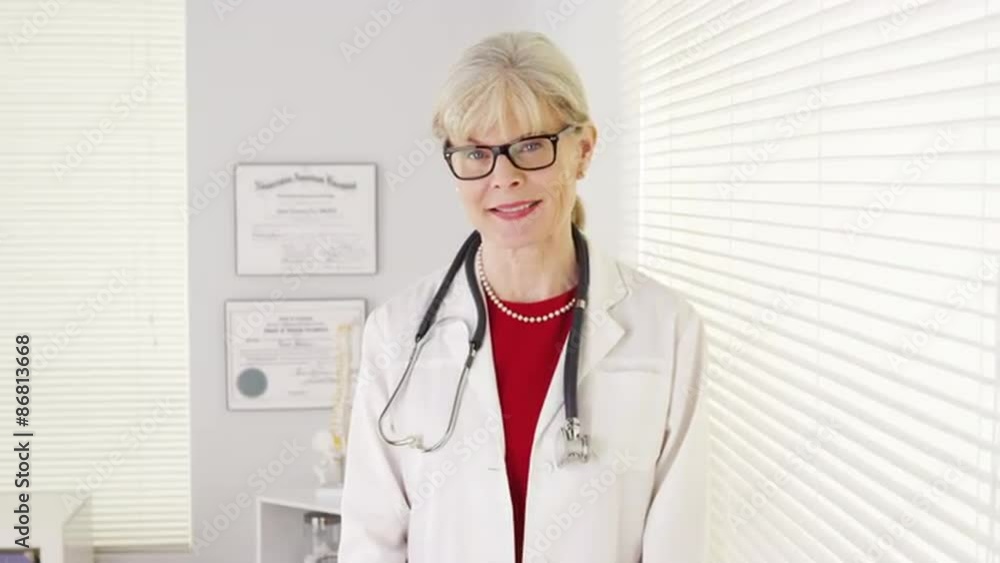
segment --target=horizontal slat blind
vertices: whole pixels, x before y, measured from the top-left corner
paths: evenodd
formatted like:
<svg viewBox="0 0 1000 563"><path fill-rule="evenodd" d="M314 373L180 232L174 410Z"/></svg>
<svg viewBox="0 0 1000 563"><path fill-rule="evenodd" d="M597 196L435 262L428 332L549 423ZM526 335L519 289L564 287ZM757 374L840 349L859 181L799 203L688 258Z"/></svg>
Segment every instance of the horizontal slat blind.
<svg viewBox="0 0 1000 563"><path fill-rule="evenodd" d="M0 181L3 203L0 207L0 308L5 346L12 345L14 334L29 333L32 339L31 369L32 491L68 490L67 506L90 497L95 545L103 550L187 548L191 541L191 507L188 345L184 66L184 1L168 0L136 2L5 0L0 6L0 35L8 39L0 53Z"/></svg>
<svg viewBox="0 0 1000 563"><path fill-rule="evenodd" d="M640 267L687 293L708 322L710 349L706 375L711 426L711 558L728 562L995 562L1000 560L1000 382L998 378L998 271L1000 267L1000 0L791 0L683 2L636 0L623 9L625 92L629 120L638 126L625 177L635 183L630 246Z"/></svg>

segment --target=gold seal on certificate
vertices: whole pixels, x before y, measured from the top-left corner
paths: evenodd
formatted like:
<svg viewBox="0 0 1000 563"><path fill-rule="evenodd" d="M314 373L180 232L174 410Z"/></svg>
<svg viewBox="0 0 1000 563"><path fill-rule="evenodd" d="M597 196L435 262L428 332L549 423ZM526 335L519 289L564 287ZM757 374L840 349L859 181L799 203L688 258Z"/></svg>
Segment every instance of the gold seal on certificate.
<svg viewBox="0 0 1000 563"><path fill-rule="evenodd" d="M349 407L351 383L360 367L360 348L365 312L364 300L302 300L277 301L226 301L225 308L227 356L227 403L230 410L288 409L331 409L334 420L334 444L343 443L339 427Z"/></svg>

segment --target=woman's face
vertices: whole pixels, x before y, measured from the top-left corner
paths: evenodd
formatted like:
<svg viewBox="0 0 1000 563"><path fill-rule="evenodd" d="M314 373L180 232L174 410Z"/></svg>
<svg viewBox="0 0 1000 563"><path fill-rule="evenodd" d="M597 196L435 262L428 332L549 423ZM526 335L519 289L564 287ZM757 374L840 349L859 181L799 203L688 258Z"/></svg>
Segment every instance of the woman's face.
<svg viewBox="0 0 1000 563"><path fill-rule="evenodd" d="M590 125L579 128L572 128L562 133L556 145L556 161L549 167L536 170L523 170L515 167L506 155L497 155L494 169L488 176L473 180L456 180L457 188L470 222L488 244L509 248L515 248L542 243L557 233L568 231L573 206L576 194L576 181L586 171L594 144L595 130ZM507 131L492 130L474 133L470 139L452 139L452 145L458 147L468 145L502 145L526 137L541 134L555 134L566 126L565 122L547 115L541 131L522 129ZM538 145L529 144L524 147L525 151L537 150Z"/></svg>

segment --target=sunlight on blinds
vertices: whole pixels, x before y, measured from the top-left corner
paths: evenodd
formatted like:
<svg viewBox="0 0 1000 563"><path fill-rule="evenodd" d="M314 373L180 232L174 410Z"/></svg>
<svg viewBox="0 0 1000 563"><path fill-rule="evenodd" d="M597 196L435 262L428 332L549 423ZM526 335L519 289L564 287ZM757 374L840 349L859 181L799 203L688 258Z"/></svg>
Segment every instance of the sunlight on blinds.
<svg viewBox="0 0 1000 563"><path fill-rule="evenodd" d="M641 268L688 294L706 320L710 339L708 407L711 421L711 561L756 562L1000 562L1000 436L1000 387L997 364L998 275L1000 250L1000 0L838 1L832 0L629 2L624 9L626 98L640 131L627 166L636 186L631 242Z"/></svg>

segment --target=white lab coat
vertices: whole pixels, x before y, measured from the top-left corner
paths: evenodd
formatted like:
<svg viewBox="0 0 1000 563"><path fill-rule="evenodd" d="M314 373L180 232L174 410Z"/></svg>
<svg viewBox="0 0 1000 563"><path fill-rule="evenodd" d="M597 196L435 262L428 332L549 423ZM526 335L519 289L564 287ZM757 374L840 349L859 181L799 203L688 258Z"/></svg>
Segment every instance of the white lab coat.
<svg viewBox="0 0 1000 563"><path fill-rule="evenodd" d="M591 441L591 459L587 463L557 467L556 442L561 439L565 344L538 420L529 471L523 555L524 563L701 563L706 557L706 428L699 390L704 383L704 332L702 319L683 296L591 246L591 284L579 363L579 405L581 422ZM360 371L351 416L347 449L340 563L511 563L515 562L512 510L504 462L504 440L489 331L471 369L454 435L442 449L431 453L386 445L377 434L377 421L410 356L416 327L447 269L442 267L370 313L365 323ZM469 338L461 324L448 321L430 338L410 381L389 412L387 422L392 437L420 432L429 445L443 434ZM476 310L463 267L437 317L463 319L471 330L476 326Z"/></svg>

